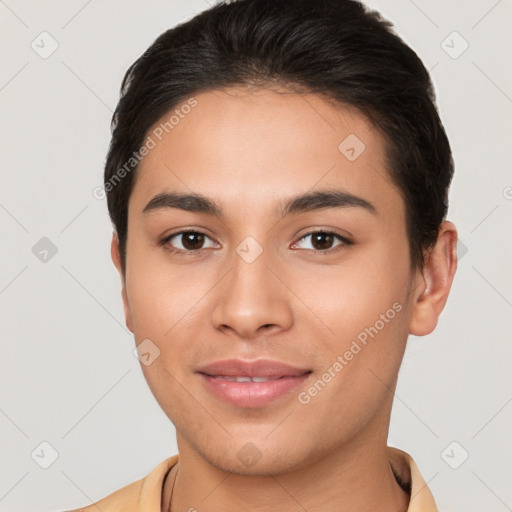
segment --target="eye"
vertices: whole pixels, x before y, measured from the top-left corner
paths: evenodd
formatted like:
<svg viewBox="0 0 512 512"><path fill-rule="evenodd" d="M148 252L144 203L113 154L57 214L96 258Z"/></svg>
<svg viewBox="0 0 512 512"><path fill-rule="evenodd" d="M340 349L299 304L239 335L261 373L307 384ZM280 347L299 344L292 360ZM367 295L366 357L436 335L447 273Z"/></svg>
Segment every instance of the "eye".
<svg viewBox="0 0 512 512"><path fill-rule="evenodd" d="M310 243L304 245L309 245L309 247L300 247L303 249L312 250L318 253L332 252L333 249L340 246L348 246L354 244L350 240L336 233L327 231L320 230L320 231L311 232L301 237L299 241L293 246L295 247L305 240L310 239ZM334 245L337 239L339 243Z"/></svg>
<svg viewBox="0 0 512 512"><path fill-rule="evenodd" d="M216 247L216 244L209 236L202 232L194 230L186 230L168 236L160 242L169 252L177 254L186 254L191 255L196 254L205 249ZM301 249L311 250L317 253L324 253L331 252L338 247L348 246L354 244L350 240L334 232L319 230L304 235L292 246L293 248L302 245ZM310 239L309 244L303 242Z"/></svg>
<svg viewBox="0 0 512 512"><path fill-rule="evenodd" d="M170 252L178 254L195 253L202 250L202 249L214 247L215 243L204 233L198 231L189 230L183 231L171 235L162 240L162 243ZM204 245L209 239L210 244L205 247Z"/></svg>

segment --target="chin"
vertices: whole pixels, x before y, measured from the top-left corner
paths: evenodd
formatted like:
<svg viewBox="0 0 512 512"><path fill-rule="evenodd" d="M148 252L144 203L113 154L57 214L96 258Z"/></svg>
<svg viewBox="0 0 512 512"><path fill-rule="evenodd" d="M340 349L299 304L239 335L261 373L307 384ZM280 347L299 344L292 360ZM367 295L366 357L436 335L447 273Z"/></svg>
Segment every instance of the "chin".
<svg viewBox="0 0 512 512"><path fill-rule="evenodd" d="M273 443L269 445L268 441L256 441L245 440L233 442L231 446L223 446L221 451L213 450L209 447L198 451L204 459L217 468L234 474L250 476L264 476L285 474L303 468L311 462L311 457L307 450L298 453L296 445L292 446L281 445L277 446Z"/></svg>

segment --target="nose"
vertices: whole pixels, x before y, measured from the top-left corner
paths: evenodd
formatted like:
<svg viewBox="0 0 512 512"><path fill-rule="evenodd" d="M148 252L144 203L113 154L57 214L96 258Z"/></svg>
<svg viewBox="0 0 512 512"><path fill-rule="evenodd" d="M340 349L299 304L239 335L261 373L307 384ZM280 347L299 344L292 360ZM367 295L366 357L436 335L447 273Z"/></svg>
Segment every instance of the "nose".
<svg viewBox="0 0 512 512"><path fill-rule="evenodd" d="M215 306L212 313L212 321L215 328L225 332L234 332L242 339L253 339L261 335L271 335L290 328L293 322L292 311L289 304L290 292L284 283L287 280L274 264L270 270L268 260L265 251L252 263L247 262L236 254L233 259L233 267L215 289ZM282 275L279 280L275 274Z"/></svg>

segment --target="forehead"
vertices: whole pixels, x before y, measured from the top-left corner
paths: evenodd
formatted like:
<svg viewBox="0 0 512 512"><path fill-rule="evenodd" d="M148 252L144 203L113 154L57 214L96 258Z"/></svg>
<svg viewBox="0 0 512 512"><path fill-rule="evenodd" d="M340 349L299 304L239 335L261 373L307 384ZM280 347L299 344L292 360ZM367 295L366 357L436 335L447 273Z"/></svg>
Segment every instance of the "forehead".
<svg viewBox="0 0 512 512"><path fill-rule="evenodd" d="M148 133L155 145L140 162L136 183L132 195L139 211L145 206L142 202L167 189L198 193L235 204L248 212L276 199L318 188L342 188L354 194L363 196L373 203L400 203L400 197L390 178L387 168L385 140L377 129L356 108L334 103L314 94L299 94L284 90L234 88L203 92L175 107L154 125ZM196 104L193 108L183 108L188 104Z"/></svg>

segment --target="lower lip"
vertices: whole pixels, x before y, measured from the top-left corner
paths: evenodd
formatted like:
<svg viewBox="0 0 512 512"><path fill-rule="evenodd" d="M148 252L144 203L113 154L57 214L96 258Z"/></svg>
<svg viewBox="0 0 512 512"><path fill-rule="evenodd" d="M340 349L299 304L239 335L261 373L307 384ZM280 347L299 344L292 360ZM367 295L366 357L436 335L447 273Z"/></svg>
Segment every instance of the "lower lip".
<svg viewBox="0 0 512 512"><path fill-rule="evenodd" d="M203 374L199 374L208 389L222 399L238 407L253 408L262 407L289 393L302 384L308 379L310 373L299 376L289 376L263 382L235 382L216 378Z"/></svg>

